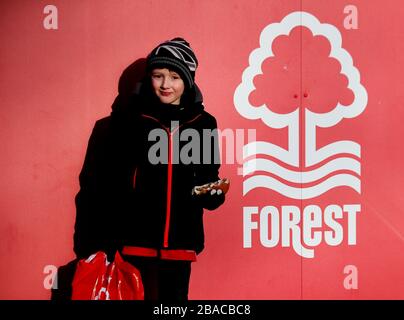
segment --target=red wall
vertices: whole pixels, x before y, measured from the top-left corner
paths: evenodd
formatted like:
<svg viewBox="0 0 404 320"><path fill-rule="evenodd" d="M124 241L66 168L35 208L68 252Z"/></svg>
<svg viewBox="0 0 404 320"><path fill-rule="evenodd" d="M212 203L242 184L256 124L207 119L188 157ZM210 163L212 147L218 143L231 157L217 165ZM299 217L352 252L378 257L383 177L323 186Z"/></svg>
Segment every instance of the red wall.
<svg viewBox="0 0 404 320"><path fill-rule="evenodd" d="M327 128L316 128L317 148L342 140L355 141L360 147L360 154L339 153L359 164L361 170L353 175L360 184L360 191L343 185L311 198L291 198L270 188L257 188L243 195L243 182L248 178L238 174L241 164L224 163L220 174L231 179L232 185L225 204L215 212L206 214L206 248L194 265L190 291L190 299L404 299L404 259L401 254L404 246L403 189L404 180L402 138L404 131L401 121L404 115L402 71L404 67L402 22L404 7L399 0L377 1L353 0L299 0L145 1L20 1L0 2L0 23L2 48L0 52L0 142L2 153L0 160L1 176L0 213L1 299L49 299L50 293L43 284L48 280L43 268L62 265L73 259L72 240L75 210L74 197L78 189L78 179L89 135L96 120L109 114L122 71L135 60L144 56L159 42L181 35L191 42L200 62L196 80L203 91L207 110L216 116L220 129L256 129L257 140L269 142L287 150L290 132L285 128L274 128L280 123L248 118L238 112L236 106L243 103L235 93L247 68L256 62L250 54L260 46L260 35L266 26L277 23L294 11L304 11L317 18L319 23L333 25L341 36L343 49L350 55L367 98L362 100L363 110ZM307 119L304 109L323 114L332 110L338 102L348 105L355 101L355 90L346 89L352 73L341 75L341 62L329 56L330 44L326 37L314 37L305 27L297 27L292 33L275 38L272 48L275 56L262 64L263 75L252 80L257 90L246 97L253 108L265 103L276 114L286 114L300 109L299 128L293 144L307 146ZM318 245L305 247L314 250L314 258L305 258L290 246L279 244L266 248L260 240L261 223L252 233L251 248L242 248L245 239L243 213L246 207L293 206L302 212L307 205L319 205L321 224L310 231L322 237ZM337 232L323 223L324 209L332 204L342 207L353 203L360 206L355 225L349 224L347 212L342 214ZM58 30L47 30L43 23L48 15L43 9L49 4L55 5L58 11ZM346 29L344 23L351 13L343 11L347 5L356 5L358 29ZM305 149L301 148L299 166L283 165L287 169L304 174L313 168L304 165ZM333 246L324 241L327 230L330 236L343 235L341 243ZM308 224L300 218L293 230L302 231ZM356 240L356 244L348 244L348 228ZM267 237L286 237L284 229ZM292 184L297 189L314 185L301 183ZM265 155L281 166L279 159ZM259 214L253 214L252 219L259 222ZM343 174L353 173L345 169L337 172ZM304 244L303 233L296 236Z"/></svg>

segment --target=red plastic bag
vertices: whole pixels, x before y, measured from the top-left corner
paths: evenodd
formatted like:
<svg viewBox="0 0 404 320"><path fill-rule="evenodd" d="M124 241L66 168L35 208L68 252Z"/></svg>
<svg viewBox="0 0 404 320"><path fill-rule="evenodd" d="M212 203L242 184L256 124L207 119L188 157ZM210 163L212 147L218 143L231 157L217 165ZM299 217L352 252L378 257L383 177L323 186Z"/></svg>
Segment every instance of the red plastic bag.
<svg viewBox="0 0 404 320"><path fill-rule="evenodd" d="M78 262L72 285L72 300L144 300L144 291L139 270L129 263L123 260L118 251L116 252L115 259L112 263L108 262L106 253L100 251L86 259L83 259Z"/></svg>

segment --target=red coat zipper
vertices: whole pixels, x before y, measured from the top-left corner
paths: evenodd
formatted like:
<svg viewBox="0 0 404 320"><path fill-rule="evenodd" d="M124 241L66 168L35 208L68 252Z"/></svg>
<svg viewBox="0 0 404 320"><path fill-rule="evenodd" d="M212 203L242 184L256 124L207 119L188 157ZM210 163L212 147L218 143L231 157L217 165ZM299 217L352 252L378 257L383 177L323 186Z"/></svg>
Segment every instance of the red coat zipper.
<svg viewBox="0 0 404 320"><path fill-rule="evenodd" d="M200 114L192 119L182 124L177 127L172 131L167 127L162 124L159 120L151 116L146 115L142 114L143 117L149 118L159 123L160 126L167 132L168 138L168 154L167 177L167 189L166 210L165 225L163 241L163 247L168 249L169 243L169 234L170 226L171 208L172 186L172 166L173 148L172 144L173 136L183 125L188 124L194 121L202 115Z"/></svg>
<svg viewBox="0 0 404 320"><path fill-rule="evenodd" d="M136 187L136 182L137 172L138 168L136 166L135 171L133 177L133 183L132 181L133 185L133 189L137 188Z"/></svg>
<svg viewBox="0 0 404 320"><path fill-rule="evenodd" d="M164 235L164 245L163 243L164 248L168 248L168 241L170 224L171 206L172 183L172 160L173 152L172 141L173 135L179 128L179 126L172 132L167 131L168 135L169 135L168 146L168 160L167 187L167 193L166 214L165 228Z"/></svg>

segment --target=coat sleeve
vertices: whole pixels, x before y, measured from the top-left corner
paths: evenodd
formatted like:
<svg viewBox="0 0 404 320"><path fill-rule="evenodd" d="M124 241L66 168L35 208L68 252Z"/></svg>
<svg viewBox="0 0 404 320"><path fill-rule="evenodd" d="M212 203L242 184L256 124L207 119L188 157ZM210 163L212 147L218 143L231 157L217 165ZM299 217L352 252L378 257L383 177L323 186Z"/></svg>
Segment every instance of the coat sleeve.
<svg viewBox="0 0 404 320"><path fill-rule="evenodd" d="M220 179L219 174L220 165L219 142L216 119L212 116L210 116L209 122L208 126L212 133L212 138L209 145L204 142L202 147L201 154L202 160L200 165L197 165L198 169L196 170L195 185L197 186L216 181ZM223 204L225 200L225 196L223 193L219 195L207 193L202 195L193 195L194 199L198 202L199 205L208 210L214 210ZM209 146L211 150L206 150L207 146ZM207 152L210 153L208 157L206 154ZM205 160L209 159L209 161Z"/></svg>
<svg viewBox="0 0 404 320"><path fill-rule="evenodd" d="M115 248L114 238L111 218L108 211L109 205L107 201L111 196L108 189L109 179L108 168L111 151L109 147L109 120L107 118L97 121L91 134L88 145L83 166L79 176L80 188L75 198L76 210L76 216L74 230L74 252L78 258L84 258L100 250L105 252L110 256L114 254Z"/></svg>

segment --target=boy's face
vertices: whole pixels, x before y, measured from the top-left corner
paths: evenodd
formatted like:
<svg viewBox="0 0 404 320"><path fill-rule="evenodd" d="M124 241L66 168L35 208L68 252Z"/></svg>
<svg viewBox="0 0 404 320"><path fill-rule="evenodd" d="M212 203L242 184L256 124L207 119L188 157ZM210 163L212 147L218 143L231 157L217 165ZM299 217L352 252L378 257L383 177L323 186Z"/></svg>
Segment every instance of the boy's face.
<svg viewBox="0 0 404 320"><path fill-rule="evenodd" d="M161 102L167 104L171 104L178 105L185 88L184 83L182 79L179 74L166 68L160 69L153 69L151 73L151 79L152 85L154 92Z"/></svg>

